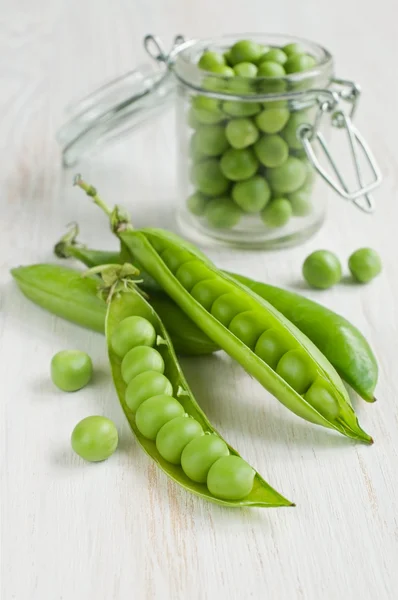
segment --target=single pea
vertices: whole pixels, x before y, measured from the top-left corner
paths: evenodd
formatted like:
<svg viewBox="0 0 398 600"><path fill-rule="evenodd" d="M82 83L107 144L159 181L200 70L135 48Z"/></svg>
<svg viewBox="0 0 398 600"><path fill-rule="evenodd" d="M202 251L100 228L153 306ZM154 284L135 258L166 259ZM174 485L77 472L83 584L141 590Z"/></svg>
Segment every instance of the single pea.
<svg viewBox="0 0 398 600"><path fill-rule="evenodd" d="M136 412L139 406L146 400L154 396L162 395L173 396L173 390L172 385L170 382L163 374L155 371L147 371L142 373L141 373L132 379L127 386L125 396L125 401L127 405L132 412Z"/></svg>
<svg viewBox="0 0 398 600"><path fill-rule="evenodd" d="M243 149L255 143L259 136L259 132L256 126L250 118L237 118L230 120L225 129L225 134L227 141L234 149Z"/></svg>
<svg viewBox="0 0 398 600"><path fill-rule="evenodd" d="M361 283L366 283L370 281L380 273L382 269L382 266L380 257L376 251L370 248L361 248L354 252L349 258L349 268L352 275L355 280Z"/></svg>
<svg viewBox="0 0 398 600"><path fill-rule="evenodd" d="M111 456L117 448L118 442L118 433L115 424L107 418L102 416L92 416L82 419L75 427L71 436L71 444L75 453L85 460L91 462L97 462L105 460Z"/></svg>
<svg viewBox="0 0 398 600"><path fill-rule="evenodd" d="M259 65L258 70L258 77L285 77L285 70L281 63L266 60Z"/></svg>
<svg viewBox="0 0 398 600"><path fill-rule="evenodd" d="M285 163L289 156L289 150L288 146L281 136L275 134L271 135L264 135L255 143L254 148L255 153L259 161L265 166L270 168L279 167Z"/></svg>
<svg viewBox="0 0 398 600"><path fill-rule="evenodd" d="M245 312L247 309L247 302L246 298L240 296L235 292L230 292L222 295L216 299L211 307L211 314L221 323L226 327L228 327L235 316L239 313Z"/></svg>
<svg viewBox="0 0 398 600"><path fill-rule="evenodd" d="M249 311L246 311L236 315L232 320L228 327L228 329L250 349L254 349L257 341L261 334L267 326L267 324L261 314L253 310Z"/></svg>
<svg viewBox="0 0 398 600"><path fill-rule="evenodd" d="M153 326L148 320L138 316L131 316L123 320L118 324L113 333L111 339L111 345L114 352L121 358L125 356L129 350L136 346L153 346L156 339L156 332Z"/></svg>
<svg viewBox="0 0 398 600"><path fill-rule="evenodd" d="M305 54L306 51L304 47L298 43L292 43L285 45L283 48L284 53L288 56L299 54Z"/></svg>
<svg viewBox="0 0 398 600"><path fill-rule="evenodd" d="M249 148L240 149L230 148L221 156L220 167L222 172L225 177L233 181L237 181L247 179L256 173L258 167L258 163L255 153Z"/></svg>
<svg viewBox="0 0 398 600"><path fill-rule="evenodd" d="M215 124L223 120L224 116L221 110L220 103L217 99L202 95L197 95L192 98L192 104L194 111L194 115L197 121L203 124Z"/></svg>
<svg viewBox="0 0 398 600"><path fill-rule="evenodd" d="M255 354L273 369L275 369L279 361L287 350L286 343L281 333L272 328L264 331L258 339L254 350Z"/></svg>
<svg viewBox="0 0 398 600"><path fill-rule="evenodd" d="M331 420L336 419L340 411L338 402L337 400L329 389L327 383L320 379L315 380L315 381L304 395L305 400L321 414L326 416Z"/></svg>
<svg viewBox="0 0 398 600"><path fill-rule="evenodd" d="M259 175L252 176L254 177L238 182L233 186L232 193L233 200L239 205L244 212L249 213L256 213L262 210L268 203L271 197L271 190L265 178Z"/></svg>
<svg viewBox="0 0 398 600"><path fill-rule="evenodd" d="M285 126L289 119L290 113L287 108L267 108L264 110L255 117L255 122L258 128L262 131L269 134L273 134L277 133L282 130Z"/></svg>
<svg viewBox="0 0 398 600"><path fill-rule="evenodd" d="M228 84L227 80L218 76L213 76L209 75L204 77L201 83L202 88L209 91L218 92L224 93L228 88Z"/></svg>
<svg viewBox="0 0 398 600"><path fill-rule="evenodd" d="M218 73L216 74L221 75L226 78L230 78L235 76L234 70L230 67L226 65L220 65L218 66L213 68L212 71L214 73Z"/></svg>
<svg viewBox="0 0 398 600"><path fill-rule="evenodd" d="M166 423L159 431L156 438L156 446L159 453L164 459L173 464L181 464L181 456L184 449L189 442L198 437L204 435L202 427L195 419L185 416L181 417L177 417Z"/></svg>
<svg viewBox="0 0 398 600"><path fill-rule="evenodd" d="M292 113L281 134L289 146L291 148L295 150L303 150L303 145L299 135L300 127L304 125L312 125L313 120L307 111L297 111L299 112Z"/></svg>
<svg viewBox="0 0 398 600"><path fill-rule="evenodd" d="M196 216L203 216L207 203L207 199L204 195L199 192L195 192L189 196L186 202L189 212Z"/></svg>
<svg viewBox="0 0 398 600"><path fill-rule="evenodd" d="M340 281L342 276L342 271L341 264L337 256L332 252L325 250L318 250L309 255L304 262L302 270L303 276L307 283L313 287L321 289L328 289Z"/></svg>
<svg viewBox="0 0 398 600"><path fill-rule="evenodd" d="M64 350L55 354L51 361L51 378L54 384L60 389L67 392L77 391L87 385L92 378L93 368L91 359L87 353L79 350Z"/></svg>
<svg viewBox="0 0 398 600"><path fill-rule="evenodd" d="M276 368L277 374L293 388L298 394L304 394L310 386L316 374L313 369L305 353L301 349L289 351L281 357Z"/></svg>
<svg viewBox="0 0 398 600"><path fill-rule="evenodd" d="M245 461L240 457L232 455L219 458L210 468L207 478L207 486L211 494L217 498L228 500L240 500L249 494L253 487L255 472L253 468Z"/></svg>
<svg viewBox="0 0 398 600"><path fill-rule="evenodd" d="M154 348L147 346L136 346L127 352L122 361L121 368L122 377L127 385L133 378L141 373L148 371L155 371L163 374L165 366L163 359L160 353Z"/></svg>
<svg viewBox="0 0 398 600"><path fill-rule="evenodd" d="M287 74L291 74L305 71L311 69L317 65L315 58L310 55L306 54L291 54L284 66L285 70Z"/></svg>
<svg viewBox="0 0 398 600"><path fill-rule="evenodd" d="M292 193L287 196L292 208L292 212L293 216L303 217L308 215L312 212L311 193L305 189L301 188L297 191Z"/></svg>
<svg viewBox="0 0 398 600"><path fill-rule="evenodd" d="M287 224L290 219L292 215L292 208L290 202L285 198L275 198L264 209L261 214L261 218L265 225L271 228L277 228L282 227Z"/></svg>
<svg viewBox="0 0 398 600"><path fill-rule="evenodd" d="M220 166L220 162L216 159L209 159L199 163L194 166L193 173L194 181L199 191L208 196L217 196L227 191L229 184L228 180L223 173Z"/></svg>
<svg viewBox="0 0 398 600"><path fill-rule="evenodd" d="M263 61L268 61L276 63L283 65L285 64L288 58L286 54L282 49L276 47L271 49L262 56L261 65Z"/></svg>
<svg viewBox="0 0 398 600"><path fill-rule="evenodd" d="M231 51L232 50L228 49L223 54L224 59L226 64L230 66L232 66L231 59Z"/></svg>
<svg viewBox="0 0 398 600"><path fill-rule="evenodd" d="M256 62L260 57L263 52L263 49L261 45L255 42L248 40L240 40L233 45L230 49L229 54L229 61L233 66L242 62Z"/></svg>
<svg viewBox="0 0 398 600"><path fill-rule="evenodd" d="M216 68L221 66L225 66L225 59L222 55L217 52L211 51L205 51L200 58L198 64L199 68L204 69L202 70L212 71Z"/></svg>
<svg viewBox="0 0 398 600"><path fill-rule="evenodd" d="M210 200L207 205L205 211L205 216L210 226L217 229L229 229L237 225L240 220L243 213L241 209L228 197L221 197Z"/></svg>
<svg viewBox="0 0 398 600"><path fill-rule="evenodd" d="M219 458L229 455L229 451L226 443L221 438L214 434L197 437L189 442L182 452L181 459L181 466L186 475L192 480L199 483L206 483L208 473L210 468Z"/></svg>
<svg viewBox="0 0 398 600"><path fill-rule="evenodd" d="M231 101L224 101L222 105L223 111L228 115L234 117L247 117L252 116L256 114L261 110L261 105L257 102L250 102L230 100Z"/></svg>
<svg viewBox="0 0 398 600"><path fill-rule="evenodd" d="M280 166L274 168L270 168L267 172L267 179L273 191L278 194L286 194L291 193L299 189L303 184L306 178L306 173L307 175L305 164L299 159L290 155L285 162Z"/></svg>
<svg viewBox="0 0 398 600"><path fill-rule="evenodd" d="M206 264L201 261L196 259L192 259L179 267L175 274L175 276L182 286L189 291L193 288L195 284L202 280L208 279L212 276L212 272Z"/></svg>
<svg viewBox="0 0 398 600"><path fill-rule="evenodd" d="M231 287L226 283L217 279L206 279L208 280L203 280L195 284L190 293L193 298L203 306L206 310L210 310L213 303L219 296L228 292Z"/></svg>
<svg viewBox="0 0 398 600"><path fill-rule="evenodd" d="M235 75L240 77L251 78L256 77L257 73L257 67L255 64L248 62L242 62L237 64L236 64L233 69Z"/></svg>
<svg viewBox="0 0 398 600"><path fill-rule="evenodd" d="M141 434L148 439L155 440L160 429L168 422L175 418L183 416L185 412L183 407L177 400L170 396L166 395L158 395L147 399L138 407L135 418L137 427Z"/></svg>
<svg viewBox="0 0 398 600"><path fill-rule="evenodd" d="M220 155L229 147L229 144L226 135L225 128L221 125L204 125L198 129L194 135L196 150L201 154L213 157Z"/></svg>
<svg viewBox="0 0 398 600"><path fill-rule="evenodd" d="M175 249L170 247L165 250L161 253L161 257L163 261L171 272L175 273L180 266L186 262L192 260L192 254L185 250L180 251L176 251Z"/></svg>

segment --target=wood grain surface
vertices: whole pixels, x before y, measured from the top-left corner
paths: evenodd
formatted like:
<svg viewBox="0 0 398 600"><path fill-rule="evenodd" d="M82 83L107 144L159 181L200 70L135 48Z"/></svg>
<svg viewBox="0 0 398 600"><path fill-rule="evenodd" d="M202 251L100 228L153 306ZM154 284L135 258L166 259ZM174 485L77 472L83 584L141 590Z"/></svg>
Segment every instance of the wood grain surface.
<svg viewBox="0 0 398 600"><path fill-rule="evenodd" d="M398 285L397 198L398 173L397 152L396 4L389 0L374 3L355 0L285 2L191 0L0 0L0 247L1 289L0 338L2 509L2 600L252 599L289 600L391 600L398 597L397 316ZM375 437L374 447L366 447L295 418L225 354L182 362L197 399L219 430L275 487L298 504L295 509L227 510L192 497L166 478L142 452L131 435L111 384L103 337L53 317L25 300L12 282L8 269L19 264L53 261L52 246L72 219L80 223L83 241L98 247L116 247L102 214L71 184L73 171L62 169L55 133L62 122L66 105L108 78L120 74L143 61L142 37L157 32L169 45L175 33L201 37L250 30L293 33L318 41L335 53L338 75L361 82L364 92L357 119L381 165L386 180L376 196L377 212L369 218L329 193L329 216L321 232L302 246L278 252L249 252L209 249L209 255L223 267L302 292L346 316L362 330L374 348L380 362L379 400L374 406L353 398L364 428ZM175 143L172 113L167 113L134 135L84 161L79 168L110 202L121 202L131 210L135 224L175 227ZM301 264L308 252L320 248L334 249L345 263L352 250L364 245L374 246L383 257L384 271L370 286L342 284L324 293L304 289L300 281ZM70 451L69 436L77 421L90 414L105 414L116 422L120 433L120 449L108 462L95 465L85 464ZM49 380L49 363L56 350L75 347L91 353L96 369L95 381L81 393L68 395L56 390Z"/></svg>

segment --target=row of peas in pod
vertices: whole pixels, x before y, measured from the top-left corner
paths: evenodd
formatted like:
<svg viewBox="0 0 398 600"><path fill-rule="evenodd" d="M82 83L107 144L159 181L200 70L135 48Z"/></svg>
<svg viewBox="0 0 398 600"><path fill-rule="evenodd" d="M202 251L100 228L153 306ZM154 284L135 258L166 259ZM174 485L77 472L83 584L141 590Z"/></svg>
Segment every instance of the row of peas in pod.
<svg viewBox="0 0 398 600"><path fill-rule="evenodd" d="M134 315L124 319L116 326L110 341L113 351L121 360L121 375L126 385L125 396L125 403L134 415L136 427L146 439L154 441L161 457L173 465L180 465L186 476L194 482L206 484L209 492L216 498L224 500L239 500L251 493L255 475L254 469L240 457L230 454L227 444L218 436L213 433L205 432L198 421L185 413L184 407L176 398L180 390L173 390L173 385L165 373L165 363L161 354L155 347L159 341L152 323L143 317Z"/></svg>
<svg viewBox="0 0 398 600"><path fill-rule="evenodd" d="M312 212L311 196L314 174L303 153L301 142L296 135L300 124L311 122L313 117L308 110L292 111L285 100L268 101L264 103L232 99L222 101L211 96L194 95L187 122L193 130L190 142L191 176L194 191L187 200L187 208L194 215L203 219L208 226L219 229L228 229L238 225L244 215L257 215L262 223L269 228L283 227L294 217L305 217ZM210 91L246 95L261 93L284 92L286 88L285 75L308 70L315 66L316 60L297 44L290 44L282 48L268 48L247 40L236 42L225 54L207 50L203 53L198 62L199 67L210 73L203 78L202 86Z"/></svg>

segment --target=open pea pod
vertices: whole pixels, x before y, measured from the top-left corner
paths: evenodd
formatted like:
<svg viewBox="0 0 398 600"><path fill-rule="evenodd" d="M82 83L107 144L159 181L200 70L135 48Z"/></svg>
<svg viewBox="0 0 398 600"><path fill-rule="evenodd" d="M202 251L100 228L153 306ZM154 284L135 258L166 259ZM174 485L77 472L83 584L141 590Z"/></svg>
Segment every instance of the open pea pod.
<svg viewBox="0 0 398 600"><path fill-rule="evenodd" d="M255 473L252 489L247 496L239 500L227 500L218 498L211 494L205 483L198 483L189 478L184 472L180 464L173 464L164 458L159 452L155 441L147 438L142 434L137 426L135 415L130 409L125 399L127 386L122 376L122 360L114 351L111 343L112 337L117 327L127 318L133 316L141 317L152 323L157 335L157 342L156 349L162 356L164 363L164 375L171 382L174 396L182 406L188 416L196 420L207 434L215 434L222 439L219 433L214 429L197 403L187 383L176 357L171 341L163 324L154 310L135 288L113 294L109 304L106 317L106 333L110 363L115 387L123 410L131 428L141 446L166 474L180 485L191 492L218 504L235 507L251 506L256 507L268 507L291 506L292 504L271 487L259 474ZM230 455L239 456L231 446L227 445Z"/></svg>

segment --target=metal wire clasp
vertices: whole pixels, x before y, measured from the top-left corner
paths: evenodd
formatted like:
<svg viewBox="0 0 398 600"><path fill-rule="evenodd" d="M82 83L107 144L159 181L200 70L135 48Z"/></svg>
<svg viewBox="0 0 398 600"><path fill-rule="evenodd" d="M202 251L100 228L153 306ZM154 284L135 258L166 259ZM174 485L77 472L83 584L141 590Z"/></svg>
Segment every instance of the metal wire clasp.
<svg viewBox="0 0 398 600"><path fill-rule="evenodd" d="M382 176L375 159L364 139L352 122L357 106L360 94L360 88L355 83L343 80L335 80L338 91L325 91L318 99L319 108L313 125L307 123L300 126L297 134L302 143L307 156L312 165L325 181L339 194L344 198L354 203L358 208L367 213L372 213L374 209L374 201L370 193L374 189L381 183ZM324 137L319 128L322 118L327 112L331 115L332 125L339 129L343 129L347 132L358 187L350 191L331 153ZM316 142L334 173L334 177L329 174L328 170L323 167L317 157L313 142ZM372 180L368 183L364 183L361 158L361 153L372 174ZM349 102L351 106L348 116L342 109L336 110L341 100Z"/></svg>

